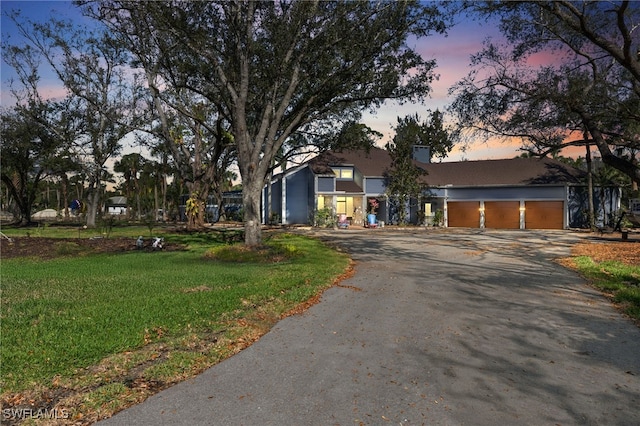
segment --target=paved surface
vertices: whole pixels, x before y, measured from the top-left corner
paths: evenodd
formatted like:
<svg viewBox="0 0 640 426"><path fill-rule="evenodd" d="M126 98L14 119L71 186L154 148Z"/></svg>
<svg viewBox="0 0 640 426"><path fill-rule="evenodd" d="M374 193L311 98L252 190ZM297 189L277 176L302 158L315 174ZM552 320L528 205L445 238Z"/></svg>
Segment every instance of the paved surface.
<svg viewBox="0 0 640 426"><path fill-rule="evenodd" d="M568 254L570 245L583 236L566 232L500 231L402 232L345 230L326 234L349 249L357 263L357 274L342 284L353 287L333 287L324 294L321 302L302 315L285 319L254 345L194 379L175 386L106 421L104 425L491 425L640 425L640 330L614 311L611 306L576 275L550 260Z"/></svg>

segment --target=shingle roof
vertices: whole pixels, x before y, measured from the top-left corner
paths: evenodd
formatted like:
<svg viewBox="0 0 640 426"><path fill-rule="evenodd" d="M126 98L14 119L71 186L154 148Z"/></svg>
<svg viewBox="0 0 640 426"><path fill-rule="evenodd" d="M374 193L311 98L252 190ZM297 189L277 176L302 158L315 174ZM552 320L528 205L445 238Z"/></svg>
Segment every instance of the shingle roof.
<svg viewBox="0 0 640 426"><path fill-rule="evenodd" d="M585 172L558 161L547 158L515 158L511 159L433 163L428 164L415 162L429 173L423 178L430 186L441 186L450 185L457 186L542 185L576 184L583 182ZM327 152L309 161L309 165L312 171L317 174L332 174L330 166L351 165L358 169L366 177L382 177L391 168L391 159L385 149L373 148L367 153L362 151Z"/></svg>
<svg viewBox="0 0 640 426"><path fill-rule="evenodd" d="M323 153L309 161L310 166L312 171L317 174L333 174L330 166L348 165L355 166L365 177L382 177L385 170L389 169L391 165L391 160L387 151L379 148L371 148L368 154L365 150L339 152L331 151Z"/></svg>
<svg viewBox="0 0 640 426"><path fill-rule="evenodd" d="M575 184L583 182L584 173L580 170L555 160L547 158L515 158L511 159L442 163L433 163L425 166L428 172L426 177L427 183L432 186L442 186L446 185L463 186L519 185L542 185Z"/></svg>
<svg viewBox="0 0 640 426"><path fill-rule="evenodd" d="M337 180L336 183L336 191L342 191L352 193L363 193L363 189L356 182L352 181Z"/></svg>
<svg viewBox="0 0 640 426"><path fill-rule="evenodd" d="M115 196L108 198L105 204L113 206L116 205L121 205L126 206L127 204L127 198L123 196Z"/></svg>

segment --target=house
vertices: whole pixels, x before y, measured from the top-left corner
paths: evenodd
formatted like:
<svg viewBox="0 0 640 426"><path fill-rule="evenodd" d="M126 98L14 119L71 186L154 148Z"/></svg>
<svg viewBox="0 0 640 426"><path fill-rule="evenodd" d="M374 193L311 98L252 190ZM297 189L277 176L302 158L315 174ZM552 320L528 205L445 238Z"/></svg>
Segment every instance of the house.
<svg viewBox="0 0 640 426"><path fill-rule="evenodd" d="M442 219L442 225L450 227L517 229L565 229L586 226L587 196L585 172L550 158L520 158L497 160L429 163L429 155L417 149L414 153L415 164L428 172L422 178L429 188L420 204L415 200L406 208L411 223L430 223L437 213ZM363 151L326 152L301 165L275 176L263 192L263 218L278 214L283 224L313 224L314 213L325 208L331 208L335 215L346 214L353 225L363 225L369 202L374 199L378 201L377 220L387 223L396 223L398 206L392 204L386 193L387 172L391 169L391 159L387 151L373 147L369 152ZM620 189L606 187L605 200L596 200L600 222L620 208Z"/></svg>
<svg viewBox="0 0 640 426"><path fill-rule="evenodd" d="M123 196L114 196L107 199L105 203L105 211L107 215L126 215L127 211L127 198Z"/></svg>

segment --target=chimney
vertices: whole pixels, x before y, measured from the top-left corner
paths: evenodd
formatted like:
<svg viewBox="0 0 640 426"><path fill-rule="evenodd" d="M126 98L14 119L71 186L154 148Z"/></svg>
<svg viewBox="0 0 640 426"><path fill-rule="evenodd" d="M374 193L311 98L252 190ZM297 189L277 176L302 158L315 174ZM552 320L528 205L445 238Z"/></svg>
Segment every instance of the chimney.
<svg viewBox="0 0 640 426"><path fill-rule="evenodd" d="M430 149L428 146L413 145L412 150L412 158L417 161L424 163L430 163L431 158Z"/></svg>

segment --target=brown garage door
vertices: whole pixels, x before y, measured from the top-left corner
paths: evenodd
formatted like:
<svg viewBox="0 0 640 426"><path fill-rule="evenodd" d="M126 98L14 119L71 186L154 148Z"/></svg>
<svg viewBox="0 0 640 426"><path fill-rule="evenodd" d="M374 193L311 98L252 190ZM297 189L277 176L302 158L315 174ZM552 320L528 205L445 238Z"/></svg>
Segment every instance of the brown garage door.
<svg viewBox="0 0 640 426"><path fill-rule="evenodd" d="M448 220L448 227L464 227L479 228L480 224L479 202L447 202Z"/></svg>
<svg viewBox="0 0 640 426"><path fill-rule="evenodd" d="M485 228L504 229L520 229L520 214L519 209L520 205L519 201L493 201L484 203L485 209Z"/></svg>
<svg viewBox="0 0 640 426"><path fill-rule="evenodd" d="M564 215L563 201L527 201L525 204L525 227L528 229L563 229L564 227L563 219Z"/></svg>

